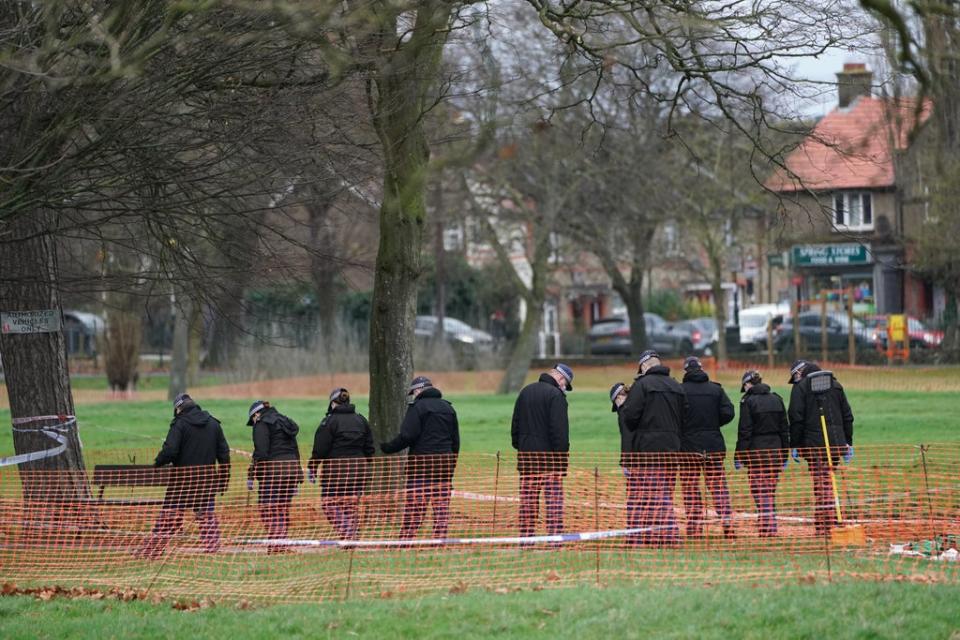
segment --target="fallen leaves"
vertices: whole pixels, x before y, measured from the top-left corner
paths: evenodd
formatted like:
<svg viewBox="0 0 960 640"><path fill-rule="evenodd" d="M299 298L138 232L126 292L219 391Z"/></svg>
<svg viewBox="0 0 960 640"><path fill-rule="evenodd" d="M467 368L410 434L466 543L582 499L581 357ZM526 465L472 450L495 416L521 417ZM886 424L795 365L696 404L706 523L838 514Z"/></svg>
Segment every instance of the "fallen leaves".
<svg viewBox="0 0 960 640"><path fill-rule="evenodd" d="M206 598L198 600L177 600L172 605L173 609L181 611L194 611L211 608L216 605L213 601Z"/></svg>
<svg viewBox="0 0 960 640"><path fill-rule="evenodd" d="M0 596L31 596L40 601L47 602L57 598L73 600L84 599L99 601L115 601L122 602L145 601L154 604L162 604L165 600L160 594L151 594L144 589L114 587L106 590L83 587L74 587L68 588L57 585L36 587L19 587L14 583L7 582L0 585ZM174 609L188 611L207 608L214 606L214 601L207 599L197 601L175 601L172 605ZM251 604L245 600L241 600L237 606L242 609L250 608Z"/></svg>

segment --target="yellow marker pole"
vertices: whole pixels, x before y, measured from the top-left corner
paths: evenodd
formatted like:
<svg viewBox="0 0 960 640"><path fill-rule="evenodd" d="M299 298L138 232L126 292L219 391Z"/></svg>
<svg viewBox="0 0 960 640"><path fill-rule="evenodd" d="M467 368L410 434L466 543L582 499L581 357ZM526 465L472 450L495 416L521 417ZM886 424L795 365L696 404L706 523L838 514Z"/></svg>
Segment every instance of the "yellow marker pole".
<svg viewBox="0 0 960 640"><path fill-rule="evenodd" d="M842 518L837 484L832 461L832 456L826 423L822 407L820 413L820 419L827 456L828 465L829 469L838 525L842 524Z"/></svg>

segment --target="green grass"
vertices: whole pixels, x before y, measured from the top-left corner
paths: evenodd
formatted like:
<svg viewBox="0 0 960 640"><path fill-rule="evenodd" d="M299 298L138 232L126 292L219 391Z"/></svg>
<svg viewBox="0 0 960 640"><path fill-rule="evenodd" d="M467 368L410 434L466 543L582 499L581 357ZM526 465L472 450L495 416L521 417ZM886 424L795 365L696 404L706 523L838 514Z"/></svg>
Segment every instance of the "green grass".
<svg viewBox="0 0 960 640"><path fill-rule="evenodd" d="M718 588L667 586L655 587L655 567L622 555L603 560L605 568L621 561L623 569L640 580L645 573L651 579L634 587L614 586L597 590L589 581L591 558L583 559L585 579L568 589L512 592L506 596L471 588L466 594L390 600L359 598L355 601L271 606L241 611L226 603L196 612L177 612L169 604L85 600L42 602L26 597L0 597L0 638L115 637L175 637L188 630L192 637L304 637L352 635L371 637L540 637L807 638L960 638L960 621L955 614L959 585L856 582L796 585L797 572L784 565L785 586L765 577L757 589L743 583ZM959 441L955 392L865 391L850 389L848 395L856 417L857 445ZM82 439L87 453L101 452L96 462L127 462L135 452L138 462L148 462L159 448L172 414L167 402L106 402L78 407ZM511 451L509 427L514 397L463 394L449 396L459 413L464 451L477 452ZM571 442L574 452L617 452L619 444L616 422L604 392L578 391L570 396ZM199 402L222 420L232 447L252 450L246 419L247 400L204 399L198 391ZM292 416L302 427L301 448L307 451L324 408L323 400L277 400L278 409ZM319 556L284 558L293 573L341 571L340 563L324 564ZM412 574L430 568L429 557L412 560L397 555L394 568ZM872 566L881 560L851 559L850 571L889 575L889 568ZM0 429L0 456L13 452L10 431ZM702 555L682 566L708 568L710 556ZM727 556L718 559L725 571L736 572L739 565ZM729 448L736 444L735 422L724 429ZM452 562L469 574L467 559L455 555ZM263 569L278 577L287 574L275 563ZM0 423L9 424L9 411L0 409ZM366 413L366 398L357 398L359 410ZM570 553L556 561L572 567ZM767 576L779 573L771 564ZM632 559L642 565L631 570ZM813 556L804 562L821 562Z"/></svg>
<svg viewBox="0 0 960 640"><path fill-rule="evenodd" d="M864 391L850 390L848 396L855 415L855 441L857 445L901 443L951 442L960 439L960 420L957 416L957 395L951 392L928 392ZM102 450L159 448L173 414L168 402L104 402L99 404L81 405L77 409L84 446L88 449ZM476 394L450 395L459 416L463 450L478 452L511 451L510 422L514 397ZM570 396L571 451L605 452L619 450L619 439L615 417L610 411L607 396L601 392L576 392ZM199 392L197 396L202 406L221 419L232 447L252 449L250 430L245 425L249 402L245 400L205 400ZM307 449L325 409L324 401L281 399L276 403L280 411L293 417L301 426L301 447ZM0 430L0 456L13 451L10 430ZM732 449L736 441L736 421L724 428L728 447ZM366 397L356 398L359 411L367 413ZM9 424L9 410L0 410L0 423Z"/></svg>
<svg viewBox="0 0 960 640"><path fill-rule="evenodd" d="M480 592L406 600L360 601L278 606L241 610L224 605L186 612L173 609L170 604L120 603L114 601L58 600L42 603L28 597L0 597L0 630L5 638L169 638L187 635L192 638L335 637L410 638L691 638L728 640L732 638L898 638L955 639L960 637L960 622L955 613L960 586L882 583L838 583L755 588L748 586L724 586L720 588L623 588L518 592L502 595Z"/></svg>

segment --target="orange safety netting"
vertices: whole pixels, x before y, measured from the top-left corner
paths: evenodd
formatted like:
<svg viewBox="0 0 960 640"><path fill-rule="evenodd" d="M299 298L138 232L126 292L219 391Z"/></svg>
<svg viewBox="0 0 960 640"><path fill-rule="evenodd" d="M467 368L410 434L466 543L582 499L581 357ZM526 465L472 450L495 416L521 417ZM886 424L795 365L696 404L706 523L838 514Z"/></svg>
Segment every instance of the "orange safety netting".
<svg viewBox="0 0 960 640"><path fill-rule="evenodd" d="M146 589L158 595L287 601L390 596L443 590L535 588L581 584L700 583L841 577L884 579L906 576L935 581L960 582L955 546L960 529L960 444L857 446L855 459L847 465L837 455L832 478L825 451L801 451L802 463L791 461L786 450L744 459L744 468L735 471L730 455L723 461L686 453L621 459L616 453L517 456L467 453L454 457L391 457L325 462L314 485L299 464L281 463L261 468L250 491L245 470L236 465L229 477L216 468L157 469L141 465L98 464L131 459L130 453L87 453L95 469L81 475L0 468L0 581L29 585Z"/></svg>

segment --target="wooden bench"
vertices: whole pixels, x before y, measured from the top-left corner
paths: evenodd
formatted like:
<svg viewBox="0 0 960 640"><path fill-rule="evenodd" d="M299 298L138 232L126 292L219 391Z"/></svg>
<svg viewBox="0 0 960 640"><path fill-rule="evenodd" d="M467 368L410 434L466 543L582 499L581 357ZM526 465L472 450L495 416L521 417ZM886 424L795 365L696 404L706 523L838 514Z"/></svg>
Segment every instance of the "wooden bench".
<svg viewBox="0 0 960 640"><path fill-rule="evenodd" d="M164 499L117 499L105 500L103 496L107 487L166 487L170 481L170 467L155 467L151 465L95 465L92 484L99 487L97 502L101 504L136 506L153 506L162 504Z"/></svg>

